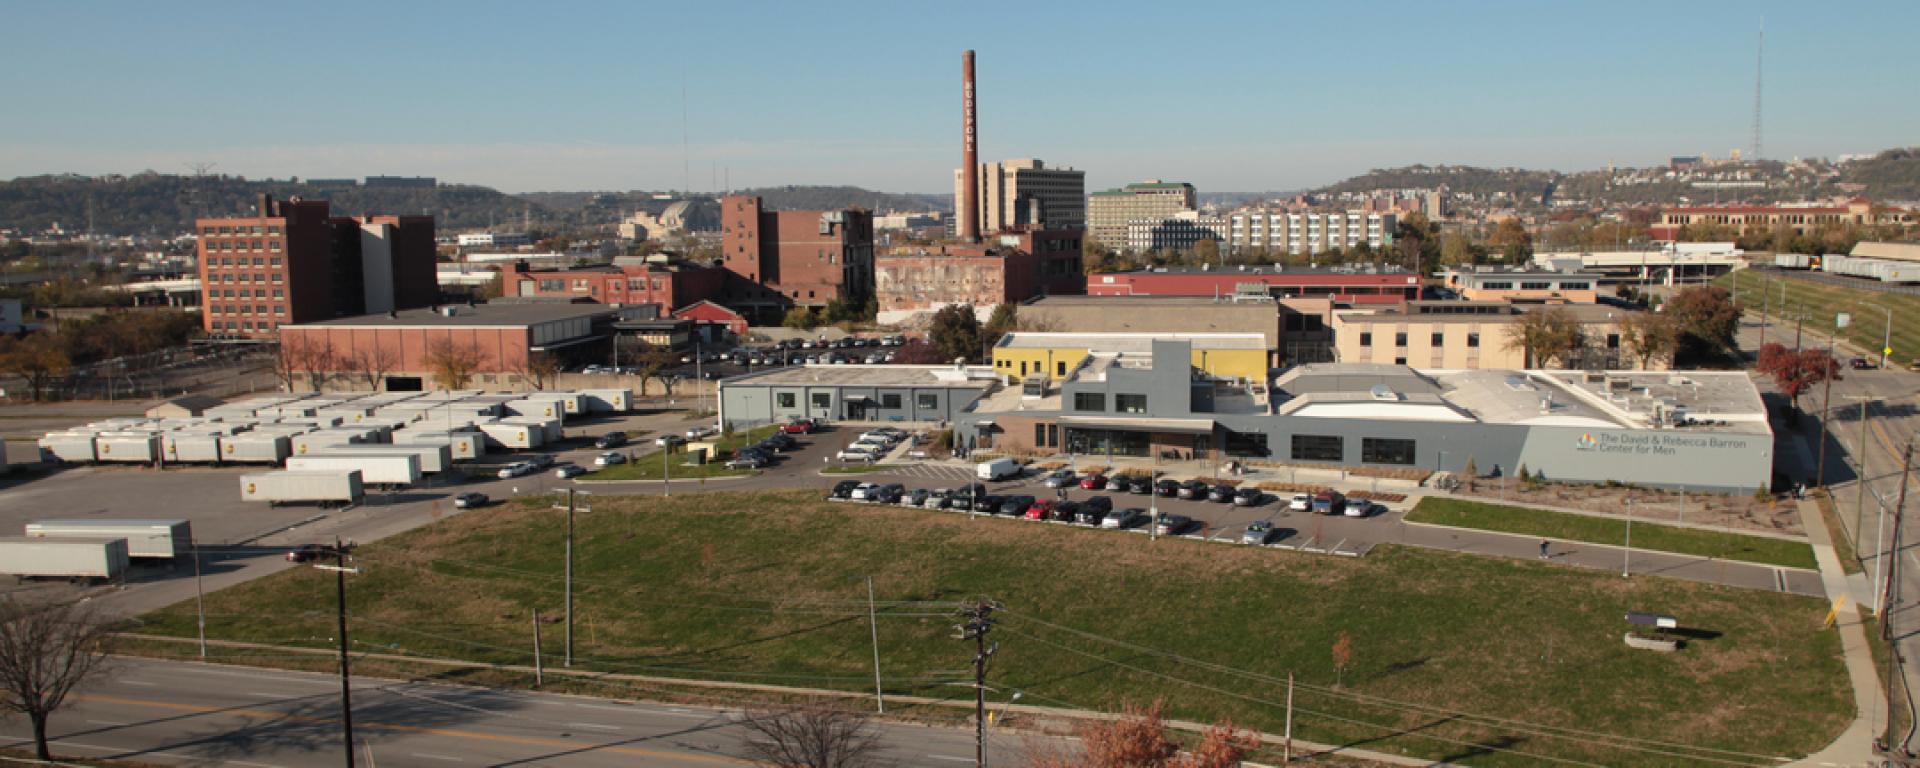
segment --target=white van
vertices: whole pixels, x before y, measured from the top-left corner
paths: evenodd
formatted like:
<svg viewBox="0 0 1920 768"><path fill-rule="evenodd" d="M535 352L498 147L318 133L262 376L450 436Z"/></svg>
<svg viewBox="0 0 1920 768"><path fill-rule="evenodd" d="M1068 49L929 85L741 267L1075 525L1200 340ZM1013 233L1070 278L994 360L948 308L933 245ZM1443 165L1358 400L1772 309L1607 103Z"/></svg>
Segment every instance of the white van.
<svg viewBox="0 0 1920 768"><path fill-rule="evenodd" d="M1010 458L999 458L976 465L976 475L978 479L994 481L1016 476L1021 472L1021 464Z"/></svg>

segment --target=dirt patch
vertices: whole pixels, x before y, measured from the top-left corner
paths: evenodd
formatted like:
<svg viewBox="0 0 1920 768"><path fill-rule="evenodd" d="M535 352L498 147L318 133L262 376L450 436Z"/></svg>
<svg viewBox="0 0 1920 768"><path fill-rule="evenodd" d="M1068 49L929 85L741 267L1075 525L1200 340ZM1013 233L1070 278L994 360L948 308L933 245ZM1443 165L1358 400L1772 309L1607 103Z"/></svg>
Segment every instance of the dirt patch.
<svg viewBox="0 0 1920 768"><path fill-rule="evenodd" d="M1679 522L1712 526L1735 530L1751 530L1797 535L1805 534L1795 503L1775 499L1757 500L1750 496L1735 496L1619 486L1593 486L1549 482L1527 483L1511 478L1503 479L1495 478L1463 483L1454 493L1480 500L1565 508L1620 516L1627 509L1627 498L1634 498L1633 510L1634 519L1652 522Z"/></svg>

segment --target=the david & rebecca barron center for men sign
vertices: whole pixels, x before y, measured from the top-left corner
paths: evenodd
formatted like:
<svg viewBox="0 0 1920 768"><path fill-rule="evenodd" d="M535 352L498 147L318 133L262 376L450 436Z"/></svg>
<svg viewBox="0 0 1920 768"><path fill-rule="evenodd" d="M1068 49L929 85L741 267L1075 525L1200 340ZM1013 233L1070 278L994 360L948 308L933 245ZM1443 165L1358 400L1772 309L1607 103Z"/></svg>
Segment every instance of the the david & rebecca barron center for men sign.
<svg viewBox="0 0 1920 768"><path fill-rule="evenodd" d="M1643 456L1680 457L1684 454L1705 450L1728 450L1743 451L1749 447L1749 437L1706 434L1668 433L1638 433L1588 432L1580 435L1576 443L1576 450L1581 452Z"/></svg>

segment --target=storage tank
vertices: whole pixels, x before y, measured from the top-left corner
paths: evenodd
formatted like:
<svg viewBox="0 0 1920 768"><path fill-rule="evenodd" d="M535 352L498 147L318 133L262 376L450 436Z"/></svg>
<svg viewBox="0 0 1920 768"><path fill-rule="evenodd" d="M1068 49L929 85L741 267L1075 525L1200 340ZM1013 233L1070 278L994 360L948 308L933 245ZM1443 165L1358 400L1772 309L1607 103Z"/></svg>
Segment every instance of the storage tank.
<svg viewBox="0 0 1920 768"><path fill-rule="evenodd" d="M128 547L126 539L65 539L18 537L0 538L0 574L26 578L56 578L106 580L123 577L129 565Z"/></svg>
<svg viewBox="0 0 1920 768"><path fill-rule="evenodd" d="M27 523L24 530L26 536L32 538L77 539L125 539L129 557L142 558L171 559L190 555L193 545L191 527L187 520L81 519L77 520L44 520Z"/></svg>

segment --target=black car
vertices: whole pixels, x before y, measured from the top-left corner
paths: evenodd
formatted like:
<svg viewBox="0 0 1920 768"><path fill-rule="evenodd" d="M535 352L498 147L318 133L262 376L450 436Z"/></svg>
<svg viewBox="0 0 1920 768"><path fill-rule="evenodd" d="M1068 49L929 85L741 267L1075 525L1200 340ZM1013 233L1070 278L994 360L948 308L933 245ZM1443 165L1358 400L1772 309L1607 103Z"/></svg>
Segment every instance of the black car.
<svg viewBox="0 0 1920 768"><path fill-rule="evenodd" d="M1123 492L1127 491L1133 480L1132 478L1116 475L1108 478L1104 485L1104 490L1112 492Z"/></svg>
<svg viewBox="0 0 1920 768"><path fill-rule="evenodd" d="M861 484L859 481L851 480L846 480L835 484L832 489L828 498L833 499L850 499L852 490Z"/></svg>
<svg viewBox="0 0 1920 768"><path fill-rule="evenodd" d="M1092 509L1098 511L1103 515L1113 508L1113 502L1109 497L1103 496L1094 496L1081 503L1082 509Z"/></svg>
<svg viewBox="0 0 1920 768"><path fill-rule="evenodd" d="M1005 500L1004 497L996 495L988 495L984 496L978 496L973 503L972 508L974 512L985 513L991 514L997 511L1002 505Z"/></svg>
<svg viewBox="0 0 1920 768"><path fill-rule="evenodd" d="M1248 507L1257 506L1264 501L1264 494L1260 489L1249 486L1237 489L1231 502L1236 506L1244 506Z"/></svg>
<svg viewBox="0 0 1920 768"><path fill-rule="evenodd" d="M1140 477L1134 477L1129 479L1126 487L1128 493L1136 495L1151 495L1154 491L1154 485L1150 478L1142 476Z"/></svg>
<svg viewBox="0 0 1920 768"><path fill-rule="evenodd" d="M1175 497L1180 491L1183 485L1176 481L1169 479L1163 479L1153 484L1155 495L1163 497Z"/></svg>
<svg viewBox="0 0 1920 768"><path fill-rule="evenodd" d="M1187 481L1179 484L1175 494L1179 499L1198 500L1206 499L1211 487L1206 483L1197 479Z"/></svg>
<svg viewBox="0 0 1920 768"><path fill-rule="evenodd" d="M1155 531L1159 535L1176 535L1193 524L1193 520L1189 517L1184 515L1163 513L1159 516Z"/></svg>
<svg viewBox="0 0 1920 768"><path fill-rule="evenodd" d="M1082 503L1071 501L1064 501L1056 504L1046 519L1051 520L1071 522L1075 521L1082 508Z"/></svg>
<svg viewBox="0 0 1920 768"><path fill-rule="evenodd" d="M963 510L970 509L977 501L985 498L989 495L984 486L976 483L971 485L954 488L943 508Z"/></svg>
<svg viewBox="0 0 1920 768"><path fill-rule="evenodd" d="M628 437L626 433L622 431L614 431L601 436L595 440L594 444L596 448L603 450L621 446L628 443Z"/></svg>
<svg viewBox="0 0 1920 768"><path fill-rule="evenodd" d="M897 503L906 492L905 486L896 483L884 485L877 490L868 494L869 499L880 503L891 504Z"/></svg>
<svg viewBox="0 0 1920 768"><path fill-rule="evenodd" d="M1221 503L1228 503L1233 500L1236 490L1234 486L1224 484L1220 484L1212 487L1207 494L1207 499L1212 502Z"/></svg>
<svg viewBox="0 0 1920 768"><path fill-rule="evenodd" d="M1035 502L1035 497L1027 495L1018 495L1004 498L1000 506L995 509L994 513L1002 516L1023 517L1028 509Z"/></svg>
<svg viewBox="0 0 1920 768"><path fill-rule="evenodd" d="M954 489L955 493L962 495L966 495L970 494L975 497L988 495L989 491L985 485L981 483L975 482L967 485L958 487Z"/></svg>

